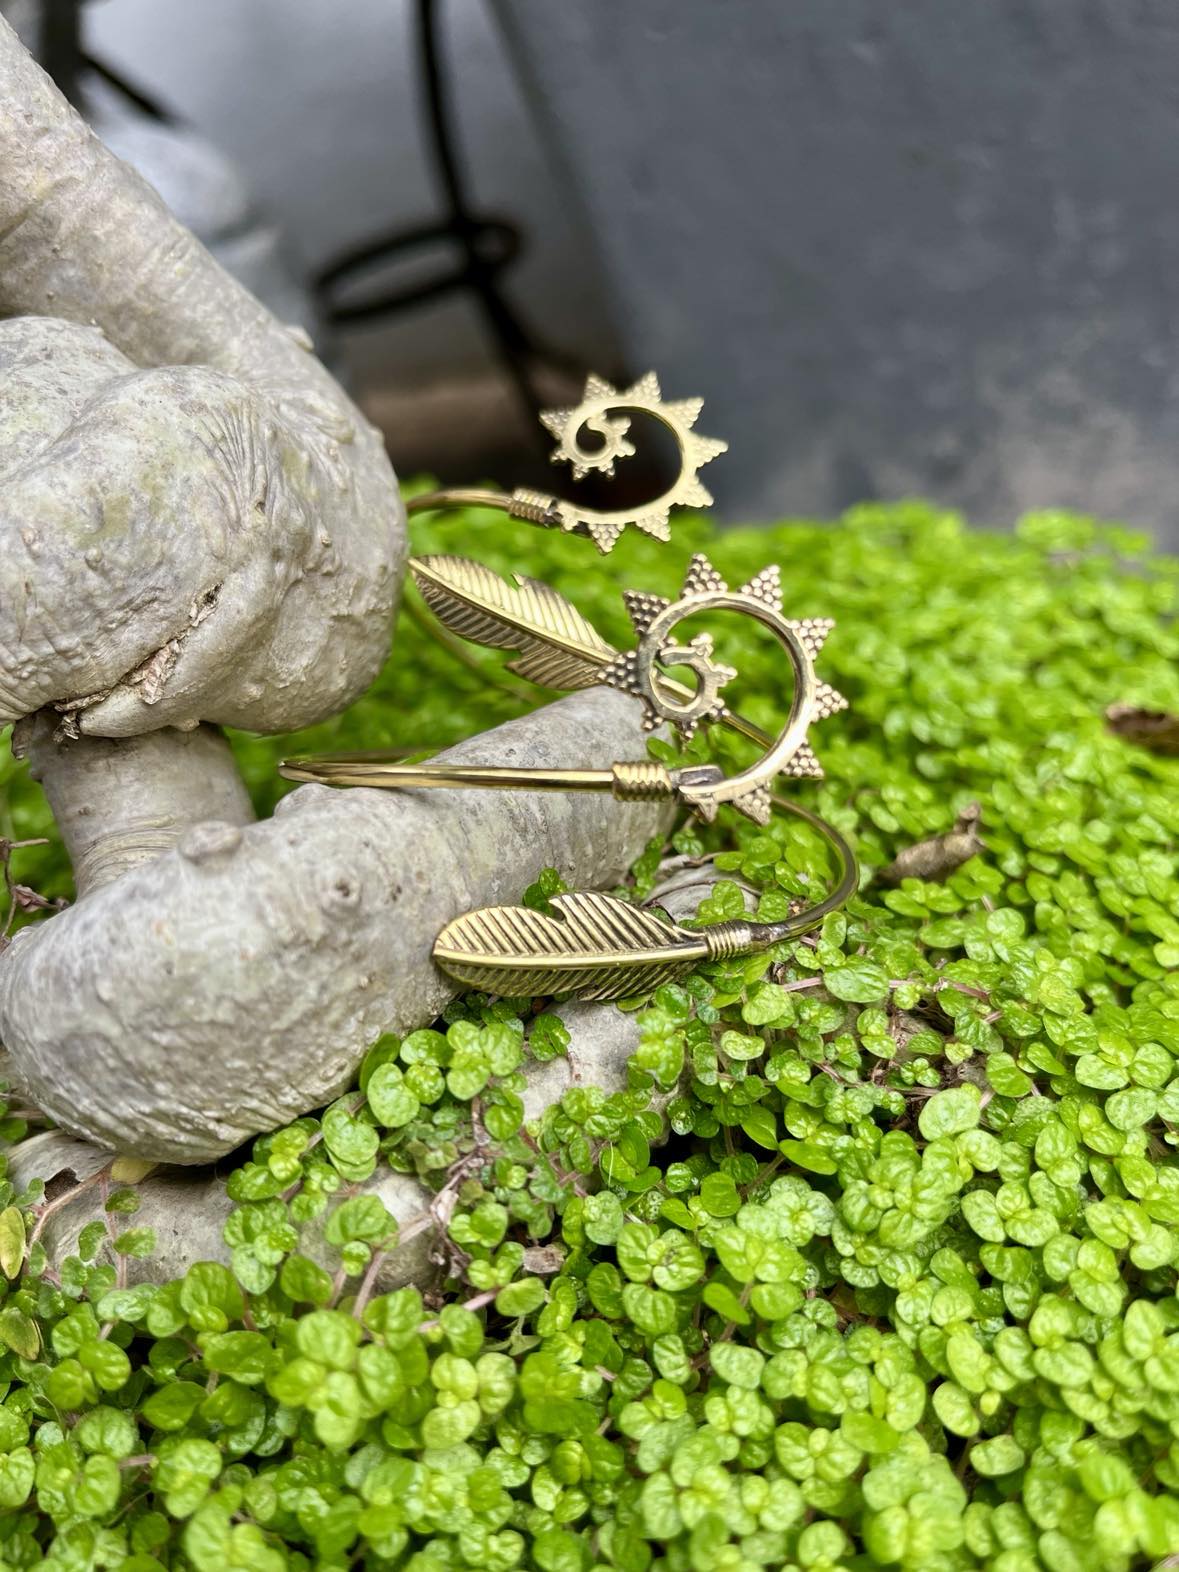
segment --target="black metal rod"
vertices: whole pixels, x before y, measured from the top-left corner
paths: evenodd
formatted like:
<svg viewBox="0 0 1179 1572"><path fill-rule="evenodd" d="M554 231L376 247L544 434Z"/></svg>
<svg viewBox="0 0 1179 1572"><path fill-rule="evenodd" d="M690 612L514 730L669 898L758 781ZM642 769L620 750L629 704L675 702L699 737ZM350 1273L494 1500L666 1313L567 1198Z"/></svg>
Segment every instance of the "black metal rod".
<svg viewBox="0 0 1179 1572"><path fill-rule="evenodd" d="M441 54L437 0L417 0L418 42L433 160L447 200L454 232L464 250L469 280L499 352L500 359L527 411L536 418L544 404L532 381L529 363L537 351L524 327L499 290L496 267L483 256L477 242L481 224L469 201L457 152L456 128Z"/></svg>

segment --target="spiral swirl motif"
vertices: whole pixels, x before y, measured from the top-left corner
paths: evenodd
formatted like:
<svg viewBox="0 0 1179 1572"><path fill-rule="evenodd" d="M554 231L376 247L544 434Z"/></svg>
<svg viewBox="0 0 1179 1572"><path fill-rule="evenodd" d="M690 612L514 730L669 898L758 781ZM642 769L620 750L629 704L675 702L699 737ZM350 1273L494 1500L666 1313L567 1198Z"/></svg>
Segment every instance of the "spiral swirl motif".
<svg viewBox="0 0 1179 1572"><path fill-rule="evenodd" d="M665 766L654 760L620 761L612 765L613 787L615 795L621 799L632 800L656 800L669 798L676 794L676 787L672 776Z"/></svg>
<svg viewBox="0 0 1179 1572"><path fill-rule="evenodd" d="M644 413L658 421L676 441L680 465L675 480L655 499L636 508L612 510L587 509L568 501L553 502L563 530L590 536L605 554L629 524L660 540L670 537L670 511L674 506L708 507L714 499L698 478L699 468L727 450L727 442L697 434L693 428L703 400L663 401L657 376L650 372L622 392L593 374L587 380L582 402L574 408L545 411L540 420L557 440L552 461L568 463L576 480L594 471L612 475L616 461L636 453L629 436L633 413Z"/></svg>
<svg viewBox="0 0 1179 1572"><path fill-rule="evenodd" d="M823 773L807 739L810 724L847 706L843 696L816 676L814 658L832 625L829 619L790 620L783 614L778 569L766 569L735 592L704 556L693 557L680 598L674 601L649 593L629 593L625 600L639 639L638 647L619 656L601 674L602 681L638 695L652 724L670 720L689 736L699 721L717 714L719 686L735 673L712 660L711 643L682 645L673 638L675 628L686 619L710 611L731 611L752 617L776 636L792 666L793 690L789 713L776 737L752 766L733 776L689 770L678 771L679 794L706 820L714 817L720 804L728 801L757 823L767 822L771 811L770 790L777 775L814 776ZM697 692L688 702L674 696L660 679L660 663L692 664L699 677Z"/></svg>

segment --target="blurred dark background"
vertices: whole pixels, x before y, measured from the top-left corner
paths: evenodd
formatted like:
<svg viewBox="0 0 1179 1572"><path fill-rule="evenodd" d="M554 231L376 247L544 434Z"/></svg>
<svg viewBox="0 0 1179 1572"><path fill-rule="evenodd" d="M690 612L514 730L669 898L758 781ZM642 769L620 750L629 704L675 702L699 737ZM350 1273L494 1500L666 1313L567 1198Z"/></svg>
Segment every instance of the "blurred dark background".
<svg viewBox="0 0 1179 1572"><path fill-rule="evenodd" d="M1 8L117 151L138 165L222 259L288 320L302 320L386 436L400 472L551 483L536 407L574 398L587 368L618 378L657 368L668 396L704 395L703 430L730 438L731 454L707 472L722 518L825 516L861 499L923 494L1001 527L1029 508L1062 505L1143 525L1179 545L1179 10L1162 0L994 0L975 6L869 0L566 0L248 0L0 0Z"/></svg>

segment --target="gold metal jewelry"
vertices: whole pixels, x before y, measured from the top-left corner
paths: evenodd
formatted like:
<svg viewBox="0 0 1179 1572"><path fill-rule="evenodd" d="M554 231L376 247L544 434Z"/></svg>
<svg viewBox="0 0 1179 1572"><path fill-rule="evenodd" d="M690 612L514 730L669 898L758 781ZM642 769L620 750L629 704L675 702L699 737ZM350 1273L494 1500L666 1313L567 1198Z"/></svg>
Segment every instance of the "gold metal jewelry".
<svg viewBox="0 0 1179 1572"><path fill-rule="evenodd" d="M775 634L791 661L794 674L794 691L789 719L755 766L721 785L696 807L705 819L712 819L718 803L728 801L759 823L769 819L768 802L757 803L768 791L767 781L782 773L798 778L822 776L822 768L807 739L809 725L847 707L847 699L815 675L814 660L834 625L833 619L792 620L784 617L779 567L770 564L738 591L730 591L725 581L702 553L692 557L679 600L642 592L624 591L624 600L640 642L636 649L619 655L603 672L600 680L640 697L647 711L645 723L650 729L666 719L689 739L701 721L721 718L725 709L718 692L737 672L713 660L710 636L698 635L687 647L671 641L672 630L685 619L707 611L730 610L752 616ZM698 678L697 692L685 701L661 684L658 664L691 666Z"/></svg>
<svg viewBox="0 0 1179 1572"><path fill-rule="evenodd" d="M577 690L594 685L621 652L607 642L567 600L546 584L516 573L511 584L478 562L454 556L435 555L410 559L409 567L421 596L432 613L449 630L467 640L489 648L516 651L518 656L507 664L507 670L539 684L561 690ZM767 749L773 738L753 722L722 706L717 717L722 723ZM660 689L681 699L691 699L694 690L661 673L656 676Z"/></svg>
<svg viewBox="0 0 1179 1572"><path fill-rule="evenodd" d="M763 752L753 765L729 778L712 763L671 768L653 760L617 761L608 769L584 770L405 762L402 754L384 752L290 759L279 767L286 778L344 786L493 788L537 791L608 790L622 800L675 798L710 822L725 801L761 825L776 807L802 818L822 835L840 865L836 885L822 901L780 922L732 921L697 930L612 896L592 892L559 895L544 913L521 905L478 909L452 920L435 941L434 958L442 968L466 985L508 996L568 995L606 1001L645 993L706 961L763 951L813 927L855 893L859 875L854 855L839 831L804 807L772 794L777 776L820 777L823 772L809 742L809 726L847 706L843 696L816 676L814 662L833 624L830 619L789 619L783 612L779 569L770 565L733 591L704 555L693 556L679 598L626 590L623 595L638 641L634 649L619 652L552 587L518 574L511 584L476 562L446 555L410 559L410 568L423 599L445 628L474 643L514 652L508 670L547 687L579 689L602 683L639 697L648 729L668 721L688 740L701 724L720 721L756 742ZM576 479L595 469L611 475L616 461L633 453L625 408L655 416L675 436L680 454L680 475L663 495L637 512L587 510L537 492L440 491L411 500L409 512L459 505L486 505L545 526L589 536L606 553L628 523L667 540L671 506L710 504L696 471L728 445L692 432L702 401L663 402L656 377L649 375L621 394L593 376L577 409L545 412L543 422L559 441L553 460L571 464ZM710 634L677 640L676 630L687 618L724 610L751 616L775 635L792 665L793 689L789 714L775 737L728 708L721 693L738 672L716 659ZM688 686L667 674L668 666L687 667L696 680ZM600 439L586 448L583 431Z"/></svg>
<svg viewBox="0 0 1179 1572"><path fill-rule="evenodd" d="M790 712L776 737L769 738L763 755L746 769L728 778L716 764L692 765L671 769L653 760L615 762L609 770L573 770L394 762L367 755L291 759L279 767L286 778L340 785L492 788L533 790L606 789L622 800L676 798L709 822L726 801L759 824L770 820L770 783L781 774L816 778L823 773L808 740L809 725L845 707L845 698L815 675L814 658L833 624L829 619L798 621L784 617L777 569L765 569L739 590L732 592L705 556L693 556L682 593L675 602L653 594L628 594L627 606L640 640L636 648L599 665L593 679L635 694L644 704L648 726L668 720L689 737L703 720L720 718L719 690L734 674L712 658L710 643L695 641L686 647L672 640L673 630L685 619L708 611L731 610L750 615L775 634L792 664L794 683ZM533 625L540 615L582 659L588 648L600 659L593 627L549 587L526 581L518 587ZM670 689L658 665L674 661L691 664L699 678L697 690ZM519 657L536 671L554 656L552 644ZM479 624L483 642L495 629Z"/></svg>
<svg viewBox="0 0 1179 1572"><path fill-rule="evenodd" d="M439 934L432 953L440 968L467 986L510 998L565 995L596 1001L609 1001L642 995L687 973L702 962L761 952L811 929L855 894L859 874L852 849L834 827L799 805L774 796L773 805L804 819L823 836L840 863L838 883L822 901L780 922L767 923L738 919L698 929L685 928L660 912L637 907L616 897L588 891L554 897L549 914L519 905L483 908L453 919Z"/></svg>
<svg viewBox="0 0 1179 1572"><path fill-rule="evenodd" d="M407 502L408 514L451 506L483 506L499 509L528 522L590 537L602 553L608 553L628 524L664 542L670 538L670 512L673 507L708 507L714 499L698 478L699 469L728 449L725 441L704 436L693 429L704 402L698 398L664 402L656 374L648 373L630 388L620 392L595 374L587 378L582 401L577 407L542 412L541 422L559 440L551 461L570 464L575 480L595 471L613 476L616 460L635 454L635 448L628 438L632 418L619 412L644 413L658 421L674 437L679 455L679 471L673 483L658 498L635 509L597 510L524 487L508 493L484 490L454 489L420 495ZM595 447L585 445L585 432L600 439Z"/></svg>

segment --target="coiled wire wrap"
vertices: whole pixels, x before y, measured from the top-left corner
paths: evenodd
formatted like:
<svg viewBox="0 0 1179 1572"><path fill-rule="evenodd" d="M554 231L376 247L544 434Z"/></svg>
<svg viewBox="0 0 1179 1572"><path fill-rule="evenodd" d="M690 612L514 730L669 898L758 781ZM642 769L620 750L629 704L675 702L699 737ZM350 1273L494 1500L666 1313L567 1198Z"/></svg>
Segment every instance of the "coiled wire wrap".
<svg viewBox="0 0 1179 1572"><path fill-rule="evenodd" d="M510 516L548 527L559 527L561 520L556 501L552 496L525 488L517 488L511 493L508 511Z"/></svg>
<svg viewBox="0 0 1179 1572"><path fill-rule="evenodd" d="M745 921L732 921L704 929L702 933L708 944L710 959L725 959L732 956L749 952L754 925Z"/></svg>
<svg viewBox="0 0 1179 1572"><path fill-rule="evenodd" d="M676 796L675 782L665 766L654 760L619 761L612 764L613 795L621 800L659 800Z"/></svg>

